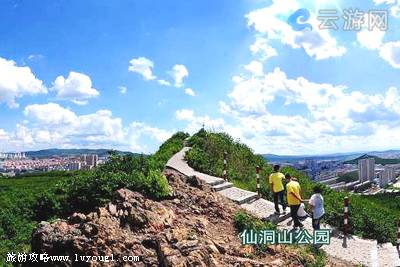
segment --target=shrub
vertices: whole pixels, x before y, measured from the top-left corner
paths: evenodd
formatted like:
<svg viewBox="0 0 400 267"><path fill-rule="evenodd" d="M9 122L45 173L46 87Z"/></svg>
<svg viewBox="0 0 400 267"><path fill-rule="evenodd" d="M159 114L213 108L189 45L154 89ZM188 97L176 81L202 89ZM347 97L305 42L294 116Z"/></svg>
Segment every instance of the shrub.
<svg viewBox="0 0 400 267"><path fill-rule="evenodd" d="M265 230L276 230L276 225L275 225L268 221L262 221L259 219L249 214L244 211L238 211L234 216L234 221L236 229L240 232L244 231L246 229L250 230L251 229L258 231Z"/></svg>
<svg viewBox="0 0 400 267"><path fill-rule="evenodd" d="M224 155L225 150L228 154L228 168L227 173L229 178L235 185L239 184L242 186L249 186L247 189L251 190L256 188L255 179L256 174L255 171L256 166L260 166L262 168L261 175L262 179L263 191L267 195L269 190L265 181L267 173L271 169L260 155L254 155L253 151L245 145L235 140L225 133L211 133L201 130L189 139L189 144L193 147L185 156L190 166L191 166L197 170L211 175L222 176L224 167L223 163Z"/></svg>

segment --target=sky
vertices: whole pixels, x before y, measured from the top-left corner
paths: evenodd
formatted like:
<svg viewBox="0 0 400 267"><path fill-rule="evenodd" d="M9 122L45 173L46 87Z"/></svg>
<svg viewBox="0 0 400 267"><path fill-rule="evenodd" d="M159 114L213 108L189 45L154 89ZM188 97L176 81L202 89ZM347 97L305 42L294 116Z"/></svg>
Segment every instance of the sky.
<svg viewBox="0 0 400 267"><path fill-rule="evenodd" d="M207 130L218 132L223 131L249 146L257 153L296 155L395 149L400 149L400 0L317 0L313 1L287 0L204 0L200 1L110 0L45 0L41 1L17 0L1 0L0 5L0 146L0 151L22 151L51 148L109 148L150 154L175 132L184 131L193 134L204 125Z"/></svg>

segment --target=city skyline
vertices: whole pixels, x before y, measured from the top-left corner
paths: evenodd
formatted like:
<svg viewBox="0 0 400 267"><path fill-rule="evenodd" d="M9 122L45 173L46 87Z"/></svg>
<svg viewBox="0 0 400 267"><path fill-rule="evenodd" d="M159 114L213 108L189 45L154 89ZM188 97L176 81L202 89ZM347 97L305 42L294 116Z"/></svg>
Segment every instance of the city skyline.
<svg viewBox="0 0 400 267"><path fill-rule="evenodd" d="M272 1L250 0L189 3L182 1L122 1L115 3L104 1L45 1L39 5L26 1L9 0L0 3L4 15L0 20L1 39L0 52L0 151L27 151L54 148L104 148L150 154L155 151L159 145L177 131L196 132L204 125L206 129L226 132L248 145L257 153L283 155L323 155L341 152L380 151L400 148L400 94L398 90L400 63L399 3L378 0L360 1ZM320 11L329 8L339 9L358 8L367 14L370 10L387 10L389 18L387 31L370 30L363 26L360 30L320 29L318 18ZM312 29L297 30L288 23L288 18L298 10L303 8L309 10Z"/></svg>

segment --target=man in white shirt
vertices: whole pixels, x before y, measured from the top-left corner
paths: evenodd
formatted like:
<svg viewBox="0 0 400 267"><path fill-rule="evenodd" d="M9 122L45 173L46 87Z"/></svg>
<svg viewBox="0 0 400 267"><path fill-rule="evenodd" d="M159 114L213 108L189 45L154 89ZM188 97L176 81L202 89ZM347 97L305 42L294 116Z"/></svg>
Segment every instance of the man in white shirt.
<svg viewBox="0 0 400 267"><path fill-rule="evenodd" d="M322 189L320 185L315 185L313 191L314 189L314 193L311 197L309 201L309 204L311 208L312 212L312 225L314 230L319 230L320 228L320 222L322 218L325 213L324 206L324 200L322 194L321 196Z"/></svg>

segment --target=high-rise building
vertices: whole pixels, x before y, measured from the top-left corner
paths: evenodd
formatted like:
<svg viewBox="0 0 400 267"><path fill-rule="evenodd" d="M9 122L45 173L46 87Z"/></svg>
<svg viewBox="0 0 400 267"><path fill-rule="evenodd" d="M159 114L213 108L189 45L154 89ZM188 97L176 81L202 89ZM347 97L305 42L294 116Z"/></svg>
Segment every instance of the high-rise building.
<svg viewBox="0 0 400 267"><path fill-rule="evenodd" d="M84 164L90 168L96 167L98 162L98 155L96 154L92 154L88 155L84 154L86 155L81 156L81 160Z"/></svg>
<svg viewBox="0 0 400 267"><path fill-rule="evenodd" d="M75 171L80 170L82 165L81 162L72 162L68 163L67 167L69 171Z"/></svg>
<svg viewBox="0 0 400 267"><path fill-rule="evenodd" d="M374 180L375 176L375 159L373 158L367 158L365 159L361 159L358 161L359 177L360 182L371 181L371 182Z"/></svg>
<svg viewBox="0 0 400 267"><path fill-rule="evenodd" d="M394 179L395 175L394 168L386 166L380 176L380 187L385 187L388 183Z"/></svg>

